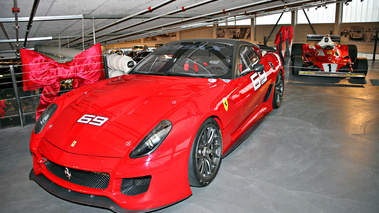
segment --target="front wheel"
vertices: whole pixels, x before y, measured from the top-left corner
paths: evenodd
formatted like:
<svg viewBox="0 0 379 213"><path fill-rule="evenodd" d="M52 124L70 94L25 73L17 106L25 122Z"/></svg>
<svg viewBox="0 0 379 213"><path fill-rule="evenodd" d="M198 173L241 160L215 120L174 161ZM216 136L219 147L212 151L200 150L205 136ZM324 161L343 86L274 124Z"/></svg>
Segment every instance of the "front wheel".
<svg viewBox="0 0 379 213"><path fill-rule="evenodd" d="M206 186L211 183L217 174L221 164L223 142L220 128L217 122L212 118L208 118L201 126L198 131L195 137L192 147L189 162L188 170L189 178L189 182L191 186L196 186L201 187Z"/></svg>
<svg viewBox="0 0 379 213"><path fill-rule="evenodd" d="M368 63L367 58L361 57L356 57L354 65L353 72L358 73L363 73L366 77L368 70Z"/></svg>
<svg viewBox="0 0 379 213"><path fill-rule="evenodd" d="M353 62L354 62L357 57L358 49L357 51L357 46L355 45L347 45L348 47L348 53L352 63Z"/></svg>
<svg viewBox="0 0 379 213"><path fill-rule="evenodd" d="M272 104L274 109L276 109L280 107L282 103L284 95L284 83L283 78L282 71L279 71L276 78L274 89L273 99L273 103Z"/></svg>
<svg viewBox="0 0 379 213"><path fill-rule="evenodd" d="M294 43L296 44L292 44L291 53L291 61L293 61L295 56L302 56L303 50L303 44L301 43Z"/></svg>

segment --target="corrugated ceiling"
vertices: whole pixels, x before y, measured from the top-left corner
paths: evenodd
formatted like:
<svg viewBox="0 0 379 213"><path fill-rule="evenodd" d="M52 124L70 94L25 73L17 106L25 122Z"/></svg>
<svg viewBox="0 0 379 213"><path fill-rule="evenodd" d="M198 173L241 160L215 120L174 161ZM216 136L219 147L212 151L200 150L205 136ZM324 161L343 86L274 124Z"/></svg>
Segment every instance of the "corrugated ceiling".
<svg viewBox="0 0 379 213"><path fill-rule="evenodd" d="M128 41L191 28L224 20L228 17L242 15L253 18L257 13L260 17L270 12L280 12L294 10L301 8L339 1L340 0L156 0L152 1L144 0L135 1L127 0L47 0L40 1L25 0L3 1L0 7L0 54L17 50L16 40L19 39L19 48L32 48L36 45L46 44L56 46L80 48L94 43L93 31L97 42L110 44L121 41ZM27 31L28 22L32 13L33 4L36 4L35 13L25 47L24 42ZM16 31L15 12L18 17L18 27Z"/></svg>

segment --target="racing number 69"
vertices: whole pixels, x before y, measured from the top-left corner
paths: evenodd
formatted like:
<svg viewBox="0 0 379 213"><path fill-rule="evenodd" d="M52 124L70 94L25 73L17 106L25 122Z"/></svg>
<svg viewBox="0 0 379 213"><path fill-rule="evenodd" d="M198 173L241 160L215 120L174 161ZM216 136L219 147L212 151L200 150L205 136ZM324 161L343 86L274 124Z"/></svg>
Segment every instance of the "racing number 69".
<svg viewBox="0 0 379 213"><path fill-rule="evenodd" d="M260 72L255 72L250 76L252 77L250 77L253 83L254 89L256 92L267 80L267 75L265 71L264 70Z"/></svg>
<svg viewBox="0 0 379 213"><path fill-rule="evenodd" d="M108 119L107 117L92 115L86 114L81 117L81 118L76 121L79 123L89 124L91 125L100 126L104 124Z"/></svg>

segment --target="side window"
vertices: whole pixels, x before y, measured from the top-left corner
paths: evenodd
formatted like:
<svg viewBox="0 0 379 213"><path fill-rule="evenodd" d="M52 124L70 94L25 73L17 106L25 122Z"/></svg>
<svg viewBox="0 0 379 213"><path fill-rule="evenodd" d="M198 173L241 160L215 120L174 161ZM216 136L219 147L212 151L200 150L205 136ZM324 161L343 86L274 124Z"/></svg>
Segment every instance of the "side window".
<svg viewBox="0 0 379 213"><path fill-rule="evenodd" d="M248 46L244 46L240 48L239 57L239 63L238 72L236 73L240 74L240 73L252 70L254 65L259 62L259 57L258 55L252 47Z"/></svg>

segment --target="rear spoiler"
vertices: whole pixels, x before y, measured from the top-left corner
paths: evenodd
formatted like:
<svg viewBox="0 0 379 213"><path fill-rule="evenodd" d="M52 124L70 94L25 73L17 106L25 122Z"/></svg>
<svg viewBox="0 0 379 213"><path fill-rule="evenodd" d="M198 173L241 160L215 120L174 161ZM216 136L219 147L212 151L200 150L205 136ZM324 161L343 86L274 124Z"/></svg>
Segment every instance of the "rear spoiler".
<svg viewBox="0 0 379 213"><path fill-rule="evenodd" d="M309 34L307 34L307 41L321 41L322 39L325 35ZM340 42L340 36L338 35L329 35L329 36L333 42Z"/></svg>

